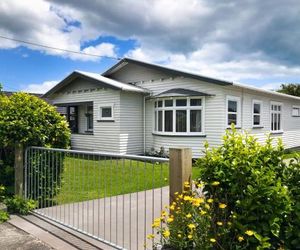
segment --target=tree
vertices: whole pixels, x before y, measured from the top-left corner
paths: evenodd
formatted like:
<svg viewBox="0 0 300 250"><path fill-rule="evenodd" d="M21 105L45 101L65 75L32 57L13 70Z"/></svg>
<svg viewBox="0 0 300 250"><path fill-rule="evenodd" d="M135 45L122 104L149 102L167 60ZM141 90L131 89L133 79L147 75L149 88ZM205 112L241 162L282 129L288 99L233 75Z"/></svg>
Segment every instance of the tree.
<svg viewBox="0 0 300 250"><path fill-rule="evenodd" d="M17 145L22 145L23 147L32 146L38 146L64 148L69 147L70 137L70 131L67 122L64 117L57 112L55 108L36 96L24 93L15 93L9 97L4 95L0 95L0 184L8 185L8 191L12 192L13 191L12 187L14 182L14 151Z"/></svg>
<svg viewBox="0 0 300 250"><path fill-rule="evenodd" d="M279 90L276 91L278 92L291 95L295 96L299 96L300 98L300 84L293 83L290 83L286 84L282 84Z"/></svg>

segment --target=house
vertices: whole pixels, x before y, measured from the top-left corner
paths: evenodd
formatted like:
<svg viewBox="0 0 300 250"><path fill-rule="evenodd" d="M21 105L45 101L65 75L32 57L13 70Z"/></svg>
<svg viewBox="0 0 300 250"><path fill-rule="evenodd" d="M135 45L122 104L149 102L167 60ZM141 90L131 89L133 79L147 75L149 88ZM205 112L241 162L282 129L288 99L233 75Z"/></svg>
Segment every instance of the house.
<svg viewBox="0 0 300 250"><path fill-rule="evenodd" d="M158 150L163 146L167 151L169 147L191 147L193 151L193 157L201 156L204 142L208 141L211 147L220 145L225 130L230 128L230 124L234 123L237 128L243 129L256 136L259 141L264 141L269 132L273 138L281 138L287 148L300 147L300 98L288 95L200 75L131 59L125 58L120 61L102 74L74 71L43 96L52 100L54 105L64 108L72 133L72 147L79 149L115 152L125 154L141 154L152 149Z"/></svg>

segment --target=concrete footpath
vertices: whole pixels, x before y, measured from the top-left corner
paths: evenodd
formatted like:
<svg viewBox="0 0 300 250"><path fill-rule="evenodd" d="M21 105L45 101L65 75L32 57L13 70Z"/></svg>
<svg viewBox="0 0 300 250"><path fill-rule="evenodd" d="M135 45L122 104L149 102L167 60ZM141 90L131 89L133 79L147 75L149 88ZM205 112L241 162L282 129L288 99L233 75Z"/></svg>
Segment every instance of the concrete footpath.
<svg viewBox="0 0 300 250"><path fill-rule="evenodd" d="M3 250L30 250L44 250L53 249L53 248L33 236L14 226L7 222L0 224L0 249Z"/></svg>

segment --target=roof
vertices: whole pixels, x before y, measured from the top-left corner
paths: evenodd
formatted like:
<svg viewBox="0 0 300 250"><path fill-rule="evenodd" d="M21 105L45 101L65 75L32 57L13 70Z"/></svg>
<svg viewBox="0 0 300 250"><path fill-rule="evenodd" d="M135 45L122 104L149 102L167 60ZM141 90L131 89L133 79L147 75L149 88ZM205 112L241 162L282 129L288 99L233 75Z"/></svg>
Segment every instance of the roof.
<svg viewBox="0 0 300 250"><path fill-rule="evenodd" d="M168 67L155 64L141 61L128 58L124 58L114 65L109 69L102 74L104 76L108 76L117 71L129 63L130 63L158 70L164 72L173 76L182 76L191 78L203 81L220 85L231 85L234 83L227 81L218 79L200 75L195 73L179 70L173 69Z"/></svg>
<svg viewBox="0 0 300 250"><path fill-rule="evenodd" d="M280 97L292 99L296 100L300 100L300 97L294 96L273 91L269 90L265 90L258 87L250 86L248 85L235 82L232 82L215 78L205 76L195 73L179 70L151 63L141 61L129 58L123 58L123 59L114 65L102 74L104 76L108 76L122 68L129 63L130 63L146 67L153 69L159 70L163 72L168 73L173 76L182 76L207 82L224 86L233 86L249 90L277 96Z"/></svg>
<svg viewBox="0 0 300 250"><path fill-rule="evenodd" d="M193 90L186 89L180 88L175 88L163 92L159 94L154 96L155 97L178 97L195 96L213 96L213 95L197 91Z"/></svg>
<svg viewBox="0 0 300 250"><path fill-rule="evenodd" d="M99 85L118 90L128 91L142 93L150 93L150 91L139 87L133 86L135 85L120 82L106 77L101 75L102 74L88 72L80 71L74 71L54 87L44 94L43 97L48 97L52 94L64 87L68 85L69 83L78 78L82 78L94 83L99 84Z"/></svg>

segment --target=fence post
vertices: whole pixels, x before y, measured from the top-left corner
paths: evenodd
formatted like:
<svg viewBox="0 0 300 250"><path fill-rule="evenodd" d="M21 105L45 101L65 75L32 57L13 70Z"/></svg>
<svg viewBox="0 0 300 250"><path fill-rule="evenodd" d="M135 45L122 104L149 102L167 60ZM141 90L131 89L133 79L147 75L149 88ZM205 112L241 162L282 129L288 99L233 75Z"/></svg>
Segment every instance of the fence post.
<svg viewBox="0 0 300 250"><path fill-rule="evenodd" d="M19 143L15 145L15 160L14 164L15 176L15 194L21 196L23 196L23 191L24 173L24 164L23 149L23 145Z"/></svg>
<svg viewBox="0 0 300 250"><path fill-rule="evenodd" d="M174 201L175 201L174 193L176 192L181 193L184 191L184 182L190 182L191 185L192 175L192 152L191 148L170 148L169 151L169 157L170 155L169 162L170 166L169 167L170 192L169 194L170 200L170 204Z"/></svg>

